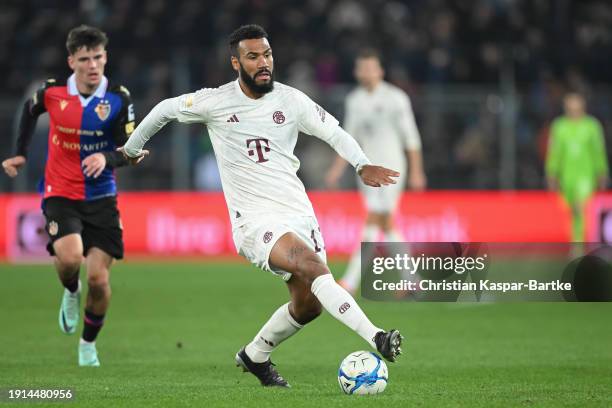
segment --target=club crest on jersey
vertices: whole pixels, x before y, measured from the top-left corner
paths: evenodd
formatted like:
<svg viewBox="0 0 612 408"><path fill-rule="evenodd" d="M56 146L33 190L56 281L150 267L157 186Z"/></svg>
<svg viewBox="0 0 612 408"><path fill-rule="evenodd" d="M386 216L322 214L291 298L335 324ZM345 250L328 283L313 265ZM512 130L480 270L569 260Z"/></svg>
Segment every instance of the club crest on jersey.
<svg viewBox="0 0 612 408"><path fill-rule="evenodd" d="M281 124L285 122L285 117L282 111L275 111L273 115L273 119L276 124Z"/></svg>
<svg viewBox="0 0 612 408"><path fill-rule="evenodd" d="M48 229L50 235L53 236L57 235L59 228L59 227L57 223L58 222L53 221L49 222Z"/></svg>
<svg viewBox="0 0 612 408"><path fill-rule="evenodd" d="M107 100L101 100L95 108L95 111L97 115L101 121L105 121L109 116L111 111L111 107L109 101Z"/></svg>

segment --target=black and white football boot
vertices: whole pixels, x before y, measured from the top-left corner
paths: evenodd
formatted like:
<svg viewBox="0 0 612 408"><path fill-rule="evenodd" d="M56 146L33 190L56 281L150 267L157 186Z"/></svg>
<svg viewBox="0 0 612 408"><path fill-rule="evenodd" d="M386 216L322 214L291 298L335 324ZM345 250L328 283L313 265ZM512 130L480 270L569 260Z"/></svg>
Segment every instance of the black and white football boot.
<svg viewBox="0 0 612 408"><path fill-rule="evenodd" d="M249 358L245 351L245 346L235 356L236 365L242 368L244 372L249 372L256 376L263 386L275 386L289 388L292 386L277 372L271 360L261 363L255 363Z"/></svg>
<svg viewBox="0 0 612 408"><path fill-rule="evenodd" d="M401 345L403 338L398 330L393 329L387 332L381 331L376 334L374 338L374 341L379 352L385 359L391 362L395 362L397 358L401 355Z"/></svg>

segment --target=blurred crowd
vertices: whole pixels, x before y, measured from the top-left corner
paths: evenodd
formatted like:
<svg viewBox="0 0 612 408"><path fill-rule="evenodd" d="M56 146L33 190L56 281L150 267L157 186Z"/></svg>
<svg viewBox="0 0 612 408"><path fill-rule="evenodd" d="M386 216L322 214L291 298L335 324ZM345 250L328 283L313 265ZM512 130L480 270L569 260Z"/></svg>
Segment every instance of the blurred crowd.
<svg viewBox="0 0 612 408"><path fill-rule="evenodd" d="M380 49L389 80L406 90L411 97L423 139L426 168L432 188L501 188L499 169L503 111L513 105L517 163L514 188L542 188L542 163L549 121L560 112L561 97L569 88L586 94L592 112L609 130L612 123L610 88L612 74L612 3L604 0L418 0L391 1L377 0L233 0L215 1L183 0L122 0L24 1L8 0L0 7L0 90L3 100L21 99L34 79L70 74L66 65L65 37L69 29L83 22L101 27L110 37L107 75L127 86L139 103L137 109L142 115L161 99L205 86L216 86L236 77L228 65L227 35L240 24L256 21L268 30L275 55L276 79L305 91L342 118L342 98L354 83L352 69L354 56L365 44ZM321 188L322 175L309 172L307 164L303 175L308 187ZM211 147L194 132L191 143L205 155ZM315 156L308 145L299 144L305 155ZM193 169L205 168L195 153ZM454 97L444 101L445 93Z"/></svg>

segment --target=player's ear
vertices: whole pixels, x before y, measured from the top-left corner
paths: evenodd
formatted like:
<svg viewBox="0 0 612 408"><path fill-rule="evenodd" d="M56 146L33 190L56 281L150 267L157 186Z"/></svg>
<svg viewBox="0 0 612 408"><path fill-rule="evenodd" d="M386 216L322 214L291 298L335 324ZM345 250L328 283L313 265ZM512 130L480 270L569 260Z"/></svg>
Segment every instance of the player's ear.
<svg viewBox="0 0 612 408"><path fill-rule="evenodd" d="M240 65L239 61L237 57L232 55L231 57L231 61L232 67L237 73L239 71Z"/></svg>
<svg viewBox="0 0 612 408"><path fill-rule="evenodd" d="M69 66L73 71L74 69L74 59L72 55L68 55L67 60L67 62Z"/></svg>

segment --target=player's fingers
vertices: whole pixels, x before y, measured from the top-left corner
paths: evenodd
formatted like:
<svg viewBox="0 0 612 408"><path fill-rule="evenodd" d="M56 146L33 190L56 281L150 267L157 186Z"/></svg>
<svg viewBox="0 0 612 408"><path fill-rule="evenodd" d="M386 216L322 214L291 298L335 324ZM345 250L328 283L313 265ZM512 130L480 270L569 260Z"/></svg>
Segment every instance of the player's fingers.
<svg viewBox="0 0 612 408"><path fill-rule="evenodd" d="M94 179L95 178L99 177L102 172L103 172L105 166L99 165L95 171L93 175Z"/></svg>
<svg viewBox="0 0 612 408"><path fill-rule="evenodd" d="M399 177L400 175L400 173L396 171L388 169L384 169L387 176L395 177Z"/></svg>

